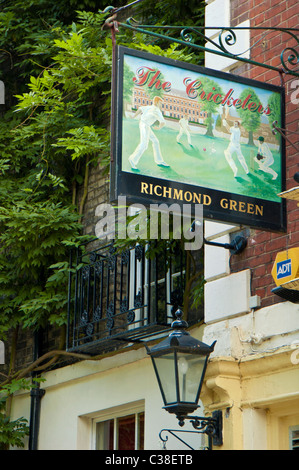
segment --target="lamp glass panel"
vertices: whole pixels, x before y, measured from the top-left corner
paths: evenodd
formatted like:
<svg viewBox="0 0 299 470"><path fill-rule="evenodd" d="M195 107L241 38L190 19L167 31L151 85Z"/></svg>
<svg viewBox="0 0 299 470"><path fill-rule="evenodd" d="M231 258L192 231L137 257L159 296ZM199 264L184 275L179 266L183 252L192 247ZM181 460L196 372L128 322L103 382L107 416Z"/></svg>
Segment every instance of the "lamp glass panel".
<svg viewBox="0 0 299 470"><path fill-rule="evenodd" d="M202 356L193 354L177 352L177 356L178 372L179 388L180 398L180 402L196 403L197 401L198 390L202 380L202 376L204 369L206 360L206 356Z"/></svg>
<svg viewBox="0 0 299 470"><path fill-rule="evenodd" d="M154 360L156 365L157 371L165 399L165 405L176 402L178 398L177 397L176 388L175 371L175 367L174 352L158 357L155 357Z"/></svg>

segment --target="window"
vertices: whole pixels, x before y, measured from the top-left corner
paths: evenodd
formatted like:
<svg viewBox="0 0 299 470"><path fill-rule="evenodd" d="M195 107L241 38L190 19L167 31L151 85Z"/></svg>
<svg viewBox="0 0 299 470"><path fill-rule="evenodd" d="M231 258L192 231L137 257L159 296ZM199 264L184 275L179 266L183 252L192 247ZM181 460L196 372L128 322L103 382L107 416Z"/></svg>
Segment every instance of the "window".
<svg viewBox="0 0 299 470"><path fill-rule="evenodd" d="M290 446L290 450L298 450L299 452L299 426L294 426L289 428Z"/></svg>
<svg viewBox="0 0 299 470"><path fill-rule="evenodd" d="M98 418L94 420L95 448L97 450L144 450L144 411L137 407L136 409L126 410L117 413L112 413L104 419Z"/></svg>

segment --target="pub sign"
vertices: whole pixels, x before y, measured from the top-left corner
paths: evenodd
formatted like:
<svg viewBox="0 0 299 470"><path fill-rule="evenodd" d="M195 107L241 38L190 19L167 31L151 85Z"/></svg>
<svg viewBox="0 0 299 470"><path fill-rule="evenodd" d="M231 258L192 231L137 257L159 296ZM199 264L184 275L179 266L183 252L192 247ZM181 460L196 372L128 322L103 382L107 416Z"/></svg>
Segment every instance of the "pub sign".
<svg viewBox="0 0 299 470"><path fill-rule="evenodd" d="M126 196L128 201L141 203L147 206L156 203L202 205L204 218L217 221L276 231L286 231L285 201L277 195L285 189L285 153L284 142L279 133L273 134L273 122L284 128L284 88L154 55L118 46L116 50L112 96L111 202L115 202L119 196Z"/></svg>

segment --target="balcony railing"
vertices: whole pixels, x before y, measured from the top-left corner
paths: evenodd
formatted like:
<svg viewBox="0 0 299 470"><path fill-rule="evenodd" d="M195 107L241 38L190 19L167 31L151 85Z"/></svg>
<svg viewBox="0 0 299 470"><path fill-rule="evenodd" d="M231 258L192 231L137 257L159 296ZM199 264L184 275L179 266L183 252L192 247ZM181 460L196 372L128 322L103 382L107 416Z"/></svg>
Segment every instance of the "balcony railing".
<svg viewBox="0 0 299 470"><path fill-rule="evenodd" d="M137 245L133 248L118 252L111 244L89 251L86 246L78 248L71 258L71 275L69 287L68 340L67 350L87 352L94 354L107 350L111 350L124 345L124 341L128 342L159 334L168 330L173 319L177 308L182 305L186 278L186 253L178 249L175 254L170 255L167 249L155 256L148 255L151 245Z"/></svg>

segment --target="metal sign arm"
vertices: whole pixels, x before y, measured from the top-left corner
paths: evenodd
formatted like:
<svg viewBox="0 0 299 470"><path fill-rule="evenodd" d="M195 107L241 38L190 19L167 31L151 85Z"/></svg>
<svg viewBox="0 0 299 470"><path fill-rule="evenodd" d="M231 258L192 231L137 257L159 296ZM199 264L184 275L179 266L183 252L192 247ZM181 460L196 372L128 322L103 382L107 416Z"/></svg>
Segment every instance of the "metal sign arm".
<svg viewBox="0 0 299 470"><path fill-rule="evenodd" d="M299 28L259 27L225 27L223 26L203 27L160 25L154 25L140 24L132 17L128 18L125 22L117 22L116 17L117 13L129 7L133 7L142 0L137 0L130 4L117 9L112 6L107 7L103 12L112 15L105 22L104 27L113 27L117 33L119 27L142 33L153 37L182 45L185 47L190 47L196 50L218 55L230 59L261 67L283 73L299 77L299 41ZM286 34L293 43L284 48L280 55L281 63L280 67L274 66L268 63L263 63L241 56L251 50L257 45L264 42L272 34ZM241 31L249 31L263 33L261 37L251 46L246 50L238 53L233 53L230 48L236 45L238 39L236 33ZM218 43L209 37L205 32L219 30ZM194 37L200 39L200 42L205 44L209 43L213 45L214 49L196 43ZM180 38L176 37L171 37L163 31L169 32L180 32Z"/></svg>
<svg viewBox="0 0 299 470"><path fill-rule="evenodd" d="M299 54L295 47L299 48L299 40L296 35L299 31L299 29L269 28L255 27L201 27L179 26L163 26L141 25L133 18L129 18L125 23L118 23L121 27L146 34L157 38L180 44L186 47L191 47L196 50L218 55L231 59L272 70L280 73L282 72L299 77L299 69L293 70L289 66L296 66L299 61ZM258 43L264 40L267 35L272 32L285 33L295 40L296 43L294 47L287 47L281 53L281 67L276 67L266 63L261 63L242 56L245 52L254 48ZM237 42L236 31L243 31L241 30L258 31L265 31L262 37L257 41L247 50L237 54L230 53L228 48L234 46ZM194 43L192 34L196 33L201 39L214 45L217 49L213 49ZM206 30L220 30L219 36L219 44L211 39L202 32ZM153 30L162 30L160 29L169 31L180 30L180 35L182 39L171 37L167 35L156 32ZM285 58L286 52L290 52L286 60Z"/></svg>

